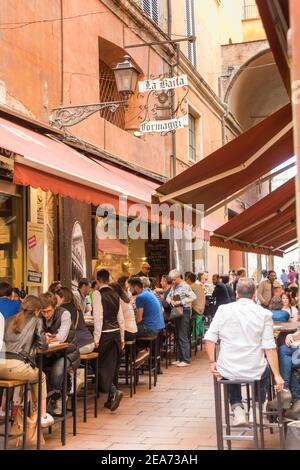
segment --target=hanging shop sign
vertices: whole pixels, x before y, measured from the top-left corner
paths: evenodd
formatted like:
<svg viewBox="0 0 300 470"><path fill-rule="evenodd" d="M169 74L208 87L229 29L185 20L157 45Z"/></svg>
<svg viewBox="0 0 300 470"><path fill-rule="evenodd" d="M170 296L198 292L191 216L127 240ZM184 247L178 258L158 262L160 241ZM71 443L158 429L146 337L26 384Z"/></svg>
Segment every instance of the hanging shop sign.
<svg viewBox="0 0 300 470"><path fill-rule="evenodd" d="M140 126L140 132L147 133L156 133L154 132L162 133L176 131L177 129L181 129L188 125L188 115L175 119L167 120L161 121L163 120L151 121L144 121Z"/></svg>
<svg viewBox="0 0 300 470"><path fill-rule="evenodd" d="M27 222L27 284L30 286L41 286L43 279L44 251L44 225L30 222Z"/></svg>
<svg viewBox="0 0 300 470"><path fill-rule="evenodd" d="M138 83L139 91L141 93L154 91L169 90L186 86L188 85L188 79L187 75L180 75L182 76L167 77L159 79L142 81Z"/></svg>

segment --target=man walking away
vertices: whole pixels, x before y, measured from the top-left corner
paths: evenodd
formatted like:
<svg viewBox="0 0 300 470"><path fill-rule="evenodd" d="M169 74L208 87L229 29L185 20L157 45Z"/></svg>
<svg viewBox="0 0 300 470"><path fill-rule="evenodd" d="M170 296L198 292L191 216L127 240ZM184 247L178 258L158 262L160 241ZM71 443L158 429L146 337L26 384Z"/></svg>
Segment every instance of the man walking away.
<svg viewBox="0 0 300 470"><path fill-rule="evenodd" d="M109 285L109 272L102 268L97 274L97 278L99 289L93 292L94 339L95 345L99 353L99 392L108 393L108 399L105 406L113 412L117 409L124 394L117 389L118 385L118 378L120 363L121 352L124 348L125 323L119 296Z"/></svg>
<svg viewBox="0 0 300 470"><path fill-rule="evenodd" d="M238 281L237 288L238 301L227 305L221 305L217 311L208 331L205 336L206 350L208 355L211 372L217 379L238 380L248 379L261 381L261 389L262 401L265 401L269 375L268 362L274 375L276 392L282 392L284 382L279 371L277 351L273 333L272 313L254 303L256 286L252 279L243 278ZM233 426L243 426L247 425L246 413L243 405L240 385L230 385L229 390L230 402L234 416ZM215 361L215 344L220 341L220 351L217 361ZM253 422L253 410L250 409L249 422ZM258 401L257 395L254 400Z"/></svg>

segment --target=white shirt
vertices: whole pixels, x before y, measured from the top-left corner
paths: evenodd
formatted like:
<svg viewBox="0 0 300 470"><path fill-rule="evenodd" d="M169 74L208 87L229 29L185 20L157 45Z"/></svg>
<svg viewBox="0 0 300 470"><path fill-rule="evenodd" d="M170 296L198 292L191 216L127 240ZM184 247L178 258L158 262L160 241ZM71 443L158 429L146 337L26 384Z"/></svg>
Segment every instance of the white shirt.
<svg viewBox="0 0 300 470"><path fill-rule="evenodd" d="M103 308L101 296L100 292L101 288L108 287L103 285L99 290L95 290L92 295L93 305L94 329L94 339L95 343L99 342L101 336L103 323ZM102 333L107 333L116 331L120 330L121 340L123 343L124 341L125 329L125 325L123 313L121 305L120 301L119 311L117 317L119 325L119 329L106 330Z"/></svg>
<svg viewBox="0 0 300 470"><path fill-rule="evenodd" d="M127 303L120 299L120 301L124 318L125 324L125 330L131 333L137 333L137 326L136 321L135 314L132 302Z"/></svg>
<svg viewBox="0 0 300 470"><path fill-rule="evenodd" d="M272 313L262 307L257 305L251 299L240 299L236 302L224 305L219 307L207 332L204 339L216 343L220 340L220 351L217 363L217 369L224 378L231 380L248 379L252 379L256 380L260 379L267 365L264 353L264 349L275 349L276 346L273 334L273 328Z"/></svg>

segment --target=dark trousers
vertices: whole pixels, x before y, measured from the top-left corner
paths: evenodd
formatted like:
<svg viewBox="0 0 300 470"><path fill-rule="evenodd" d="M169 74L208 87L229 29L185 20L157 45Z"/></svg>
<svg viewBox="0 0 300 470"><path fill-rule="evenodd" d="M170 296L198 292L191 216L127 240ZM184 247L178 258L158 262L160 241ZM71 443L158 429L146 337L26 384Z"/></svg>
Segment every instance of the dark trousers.
<svg viewBox="0 0 300 470"><path fill-rule="evenodd" d="M65 358L61 357L51 362L51 358L44 361L44 366L45 366L44 370L46 374L47 382L47 395L50 396L54 393L62 391L63 382L64 378L64 359ZM71 364L71 360L67 359L67 368L70 368Z"/></svg>
<svg viewBox="0 0 300 470"><path fill-rule="evenodd" d="M190 345L191 323L191 309L184 309L182 317L175 318L174 323L175 321L176 344L177 344L178 358L179 361L189 363L190 361Z"/></svg>
<svg viewBox="0 0 300 470"><path fill-rule="evenodd" d="M115 390L118 386L118 379L121 355L121 342L120 331L113 332L108 333L102 332L99 345L97 352L99 352L99 392L106 393L110 393Z"/></svg>
<svg viewBox="0 0 300 470"><path fill-rule="evenodd" d="M136 339L137 333L133 333L125 330L125 342L130 341L132 341Z"/></svg>
<svg viewBox="0 0 300 470"><path fill-rule="evenodd" d="M159 332L156 330L151 329L146 326L141 322L137 325L138 331L136 335L136 338L153 336L157 336ZM138 352L139 351L142 350L149 346L150 345L146 342L144 343L139 341L136 348Z"/></svg>
<svg viewBox="0 0 300 470"><path fill-rule="evenodd" d="M255 401L258 402L259 400L259 396L258 392L259 388L259 383L260 381L261 399L262 403L265 401L269 383L269 373L270 375L269 367L267 367L262 375L261 379L255 383ZM230 403L233 409L237 406L242 406L243 408L242 402L241 385L235 384L229 386L229 395Z"/></svg>

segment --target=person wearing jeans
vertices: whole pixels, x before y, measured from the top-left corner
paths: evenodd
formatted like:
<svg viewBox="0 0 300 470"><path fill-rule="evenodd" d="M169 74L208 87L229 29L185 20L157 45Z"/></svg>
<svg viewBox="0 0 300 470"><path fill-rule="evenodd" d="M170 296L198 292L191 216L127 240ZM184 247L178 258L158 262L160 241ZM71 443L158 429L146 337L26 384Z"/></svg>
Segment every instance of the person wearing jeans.
<svg viewBox="0 0 300 470"><path fill-rule="evenodd" d="M170 271L169 276L172 281L172 286L166 300L172 308L178 306L183 308L183 316L175 318L175 327L178 356L178 360L173 363L179 367L184 367L190 365L190 341L189 341L191 330L190 324L191 314L191 306L193 301L196 300L196 295L188 284L182 280L178 271L176 270Z"/></svg>
<svg viewBox="0 0 300 470"><path fill-rule="evenodd" d="M254 303L256 287L252 279L241 278L237 285L237 293L238 301L220 306L217 311L209 328L204 338L211 371L216 379L239 380L253 380L262 382L262 389L265 389L265 384L267 377L267 367L268 363L274 375L276 390L281 392L285 383L280 374L275 341L273 334L273 325L271 312ZM234 417L232 426L247 426L246 412L242 403L241 385L231 385L229 393ZM215 355L215 345L220 341L220 352L216 362ZM263 394L262 400L265 398Z"/></svg>
<svg viewBox="0 0 300 470"><path fill-rule="evenodd" d="M285 341L286 344L279 346L279 357L280 371L282 376L284 380L284 388L291 391L292 404L291 408L286 411L285 416L290 419L298 420L300 417L300 385L299 380L295 373L294 373L293 369L300 369L300 350L295 342L300 340L300 333L298 332L296 333L287 335Z"/></svg>

